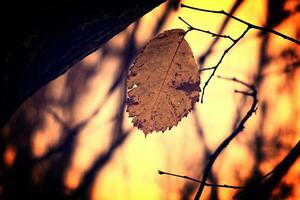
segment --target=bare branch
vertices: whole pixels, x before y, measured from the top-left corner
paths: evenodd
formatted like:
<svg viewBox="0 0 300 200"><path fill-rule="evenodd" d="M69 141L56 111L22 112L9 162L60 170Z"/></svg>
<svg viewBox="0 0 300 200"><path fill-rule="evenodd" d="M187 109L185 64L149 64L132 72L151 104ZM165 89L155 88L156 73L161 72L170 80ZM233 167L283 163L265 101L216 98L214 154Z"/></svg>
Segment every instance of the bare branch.
<svg viewBox="0 0 300 200"><path fill-rule="evenodd" d="M219 40L219 37L215 37L211 42L206 51L203 55L200 56L198 61L201 67L205 61L212 52L212 51L216 45ZM244 0L235 0L234 4L233 2L231 9L230 7L229 13L232 15L237 11L242 4L243 4ZM229 17L225 17L224 21L222 23L219 28L217 32L218 34L222 34L228 25L231 18Z"/></svg>
<svg viewBox="0 0 300 200"><path fill-rule="evenodd" d="M200 71L211 70L213 70L207 81L205 83L203 87L203 91L201 97L201 103L203 103L204 98L205 90L213 76L214 76L216 71L223 60L225 56L233 46L235 46L246 34L250 29L256 29L261 31L264 32L272 33L278 36L300 45L300 41L276 31L270 28L258 26L245 21L232 15L232 14L228 13L223 10L218 11L216 10L212 10L204 9L188 6L184 4L181 4L181 7L199 11L225 15L226 16L242 23L246 25L247 27L243 33L236 39L234 39L231 37L227 35L218 34L208 31L196 28L195 28L188 23L180 17L179 19L189 26L189 31L192 30L197 30L206 33L210 34L214 37L221 37L230 39L233 43L233 44L226 49L220 59L218 63L213 67L205 68Z"/></svg>
<svg viewBox="0 0 300 200"><path fill-rule="evenodd" d="M205 71L215 69L217 67L209 67L205 68L199 70L201 71Z"/></svg>
<svg viewBox="0 0 300 200"><path fill-rule="evenodd" d="M186 4L181 4L181 5L182 8L186 8L203 12L207 12L212 13L221 14L231 18L244 24L251 28L259 30L263 32L268 32L276 35L283 38L284 39L288 40L297 44L298 45L300 45L300 41L291 37L290 37L272 29L267 27L263 27L256 25L250 23L232 15L228 13L223 10L218 10L220 11L215 10L211 10L198 8L185 5Z"/></svg>
<svg viewBox="0 0 300 200"><path fill-rule="evenodd" d="M231 37L232 36L220 34L214 33L210 31L205 30L197 28L195 28L195 27L191 25L181 17L178 17L181 21L187 25L189 30L191 31L194 30L205 33L212 35L212 37L220 37L224 38L229 39L234 42L236 40Z"/></svg>
<svg viewBox="0 0 300 200"><path fill-rule="evenodd" d="M204 96L205 94L205 90L208 85L208 84L212 78L215 74L215 73L219 66L222 62L226 54L241 40L246 34L250 29L249 25L245 30L238 38L233 41L232 45L227 48L224 52L217 64L213 67L210 68L213 70L211 74L205 83L203 87L203 91L201 97L201 103L203 103ZM208 67L207 69L209 69Z"/></svg>
<svg viewBox="0 0 300 200"><path fill-rule="evenodd" d="M186 176L184 176L172 173L166 172L159 170L158 169L158 174L163 175L168 175L177 177L193 181L195 182L202 183L202 182L196 179ZM222 184L215 184L205 183L204 182L205 186L212 187L220 187L224 188L237 189L243 189L246 187L242 186L234 186L225 184L221 185Z"/></svg>
<svg viewBox="0 0 300 200"><path fill-rule="evenodd" d="M254 86L249 84L245 82L235 78L236 77L231 78L225 77L219 75L216 77L224 80L227 80L239 83L243 85L252 90L254 89Z"/></svg>
<svg viewBox="0 0 300 200"><path fill-rule="evenodd" d="M250 93L246 91L236 90L234 90L235 93L239 93L244 95L247 96L253 96L253 93Z"/></svg>
<svg viewBox="0 0 300 200"><path fill-rule="evenodd" d="M252 115L256 110L256 106L258 101L256 88L239 80L235 78L223 78L225 79L233 81L241 84L245 86L253 92L246 95L248 95L252 97L252 104L245 116L242 119L235 130L223 141L209 158L209 160L204 171L202 179L199 187L195 197L195 200L199 199L203 191L206 181L214 163L220 154L239 133L243 131L244 127L245 124Z"/></svg>

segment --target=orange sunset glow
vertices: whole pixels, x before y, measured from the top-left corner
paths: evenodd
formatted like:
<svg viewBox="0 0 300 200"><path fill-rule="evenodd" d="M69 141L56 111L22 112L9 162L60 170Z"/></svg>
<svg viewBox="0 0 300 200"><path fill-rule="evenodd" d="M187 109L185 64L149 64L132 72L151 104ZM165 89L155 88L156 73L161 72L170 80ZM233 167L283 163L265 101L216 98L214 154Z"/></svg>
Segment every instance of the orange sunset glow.
<svg viewBox="0 0 300 200"><path fill-rule="evenodd" d="M270 172L289 152L299 140L300 132L300 46L276 35L262 33L258 30L252 29L228 52L206 89L203 103L197 102L193 111L170 130L148 134L146 138L142 131L133 126L126 110L126 76L128 71L123 72L148 41L157 34L166 30L179 28L187 30L188 26L178 19L179 16L195 27L218 33L225 19L224 15L197 11L185 8L173 7L169 11L167 7L173 4L168 1L150 12L128 27L95 52L89 55L64 74L50 83L25 102L2 132L4 138L15 138L6 140L2 162L9 170L19 163L20 156L27 156L31 167L28 174L33 185L40 189L49 180L50 185L56 186L56 180L62 181L55 187L60 187L63 195L73 195L71 199L112 200L161 200L193 199L199 185L189 180L167 175L159 175L157 170L191 177L201 180L208 157L236 127L251 105L251 98L233 91L247 89L235 82L220 79L216 76L235 77L249 84L254 84L257 89L259 102L255 114L246 122L244 130L228 145L215 162L207 183L244 186ZM271 14L270 0L256 1L247 0L239 4L233 15L255 25L262 26L269 25L273 29L298 40L300 39L300 22L299 1L286 0L281 9L290 13L285 19L277 19ZM272 191L270 199L282 199L293 200L300 199L300 160L297 159ZM198 63L200 57L205 53L215 38L208 34L192 30L185 37L189 44ZM233 0L210 1L198 0L186 0L180 2L186 5L205 9L230 11L237 1ZM213 49L200 68L214 67L225 50L233 42L225 38L219 38ZM201 199L232 199L240 190L218 187L205 187ZM222 34L238 38L246 28L245 24L230 19ZM200 73L202 90L212 71L207 70ZM21 133L14 133L15 129ZM163 18L163 23L158 25ZM111 87L117 82L116 87Z"/></svg>

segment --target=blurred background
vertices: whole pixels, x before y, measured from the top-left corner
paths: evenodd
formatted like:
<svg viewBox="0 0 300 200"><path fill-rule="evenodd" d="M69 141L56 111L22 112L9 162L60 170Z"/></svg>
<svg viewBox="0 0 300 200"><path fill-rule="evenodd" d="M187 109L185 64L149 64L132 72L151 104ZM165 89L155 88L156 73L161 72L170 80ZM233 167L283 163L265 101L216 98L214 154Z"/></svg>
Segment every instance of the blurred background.
<svg viewBox="0 0 300 200"><path fill-rule="evenodd" d="M200 179L208 157L223 140L227 136L231 133L250 106L251 100L243 95L234 93L234 89L245 89L240 85L214 77L207 88L203 104L197 103L194 111L185 118L175 127L163 133L153 133L145 137L141 131L133 127L126 111L126 77L132 61L143 46L156 34L168 29L179 28L188 29L177 17L180 16L195 27L210 31L229 35L236 39L245 29L245 25L229 19L222 15L206 13L180 8L180 3L205 9L224 10L249 22L262 26L268 26L294 38L300 39L300 2L296 0L263 0L259 1L237 0L208 1L204 0L170 0L131 25L98 50L84 59L65 74L50 83L25 102L1 132L0 139L0 199L89 199L93 200L146 199L184 200L193 198L198 185L188 180L158 174L157 169ZM226 149L217 160L209 177L209 182L217 184L244 185L261 177L273 169L299 140L300 132L300 47L277 36L252 30L227 54L216 75L235 77L248 83L254 83L258 89L259 103L257 112L248 121L244 130ZM201 68L214 66L219 60L225 49L230 45L232 41L197 32L191 32L186 37ZM300 161L296 160L280 183L272 191L270 199L300 199ZM230 199L239 191L225 188L205 188L203 199ZM203 71L201 75L201 88L207 79L212 71Z"/></svg>

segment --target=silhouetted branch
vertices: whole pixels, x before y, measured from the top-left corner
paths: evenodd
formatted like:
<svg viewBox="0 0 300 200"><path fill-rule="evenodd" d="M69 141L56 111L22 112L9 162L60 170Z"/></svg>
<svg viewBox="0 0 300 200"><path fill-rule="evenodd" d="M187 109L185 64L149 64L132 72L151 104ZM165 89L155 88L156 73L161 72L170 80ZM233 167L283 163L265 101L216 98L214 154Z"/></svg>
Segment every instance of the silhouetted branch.
<svg viewBox="0 0 300 200"><path fill-rule="evenodd" d="M201 69L201 71L212 70L213 70L211 74L205 83L203 87L201 98L201 103L203 103L204 98L205 90L208 85L208 84L214 75L219 66L222 62L225 56L230 50L232 48L243 38L250 29L252 27L248 26L245 30L237 39L233 39L231 36L227 35L219 34L204 30L196 28L191 25L183 19L180 16L179 19L189 26L189 30L187 31L191 31L194 30L206 33L212 35L212 37L220 37L224 38L229 39L233 42L224 52L220 59L216 65L212 67Z"/></svg>
<svg viewBox="0 0 300 200"><path fill-rule="evenodd" d="M290 168L300 156L300 141L297 142L297 143L278 165L271 171L265 175L257 181L252 184L235 196L235 198L240 199L269 199L269 197L271 193L274 189L280 182L285 174L287 173Z"/></svg>
<svg viewBox="0 0 300 200"><path fill-rule="evenodd" d="M258 26L245 21L232 15L232 14L228 13L223 10L219 11L213 10L204 9L188 6L184 4L181 4L181 7L199 11L204 12L214 13L218 14L222 14L228 17L238 21L246 25L247 25L247 27L243 33L236 39L234 39L229 36L221 34L211 33L210 31L206 31L201 29L195 28L181 18L178 18L189 26L189 30L197 30L206 33L210 34L214 37L221 37L230 39L233 42L232 45L227 48L224 52L217 64L213 67L206 68L202 69L202 71L207 70L213 70L213 71L206 82L204 83L203 90L201 97L201 103L203 103L204 96L206 87L208 86L208 84L212 78L215 74L216 71L223 60L225 56L233 46L235 46L246 34L250 29L255 29L259 30L263 32L267 32L272 33L283 38L295 43L300 46L300 41L276 31L270 28Z"/></svg>
<svg viewBox="0 0 300 200"><path fill-rule="evenodd" d="M158 174L163 175L168 175L177 177L189 180L200 183L202 183L202 182L196 179L186 176L178 175L179 174L170 173L159 170L158 169ZM242 189L245 187L241 186L233 186L225 184L221 185L222 184L215 184L205 183L204 182L205 186L214 187L230 188L231 189Z"/></svg>
<svg viewBox="0 0 300 200"><path fill-rule="evenodd" d="M198 138L199 138L199 142L201 142L201 147L203 150L203 154L205 156L198 159L204 160L208 159L211 154L211 151L207 142L207 140L204 134L204 132L203 128L200 124L199 114L197 110L197 108L194 109L196 110L192 113L194 123ZM185 200L190 199L191 196L194 192L197 186L196 184L192 184L191 182L186 182L182 189L181 200ZM208 177L208 181L212 184L217 184L218 182L218 178L213 171L211 171ZM218 188L212 189L211 198L218 199ZM198 177L201 175L199 171L192 176Z"/></svg>
<svg viewBox="0 0 300 200"><path fill-rule="evenodd" d="M229 39L234 42L235 41L232 37L228 35L224 35L216 33L214 33L210 31L197 28L196 28L190 24L185 20L181 17L178 17L181 21L187 25L189 30L192 31L190 30L194 30L198 31L212 35L212 37L220 37Z"/></svg>
<svg viewBox="0 0 300 200"><path fill-rule="evenodd" d="M250 28L256 29L264 32L268 32L276 35L283 38L284 39L288 40L297 44L298 45L300 45L300 41L298 40L281 33L270 28L266 27L258 26L243 20L228 13L223 10L218 11L216 10L212 10L204 9L188 6L184 4L181 4L181 5L182 8L186 8L199 11L212 13L221 14L225 15L248 26Z"/></svg>
<svg viewBox="0 0 300 200"><path fill-rule="evenodd" d="M45 109L48 113L52 115L56 122L60 124L67 136L64 140L60 141L60 143L54 147L49 149L49 151L45 154L40 157L35 158L32 160L32 164L36 164L38 162L45 160L58 153L60 153L65 150L68 149L67 147L74 144L74 141L83 128L85 128L88 124L101 110L107 101L110 94L111 93L107 93L106 98L104 98L104 100L100 102L98 106L90 115L90 116L85 119L84 120L73 127L70 127L67 122L63 122L65 121L59 117L57 113L54 112L51 108L47 107Z"/></svg>
<svg viewBox="0 0 300 200"><path fill-rule="evenodd" d="M90 191L89 190L97 174L102 167L105 166L112 157L118 148L119 147L124 143L132 130L133 129L128 129L130 130L125 131L121 134L119 134L117 138L113 141L108 150L99 156L93 165L86 173L84 176L82 181L78 188L73 191L72 192L68 198L69 199L75 199L81 196L81 195L86 197L90 195L85 193Z"/></svg>
<svg viewBox="0 0 300 200"><path fill-rule="evenodd" d="M205 62L206 58L210 55L213 49L219 40L219 37L215 37L212 41L208 46L208 48L204 54L199 57L199 61L200 68ZM229 12L232 16L234 14L244 1L245 0L236 0L232 6ZM222 34L224 31L229 22L230 18L229 17L225 17L225 18L218 31L217 32L218 34Z"/></svg>
<svg viewBox="0 0 300 200"><path fill-rule="evenodd" d="M189 30L195 30L210 34L214 37L221 37L229 39L233 42L224 52L217 64L213 67L212 67L201 69L201 71L212 70L213 70L211 74L205 83L203 87L201 98L201 103L203 103L204 96L206 87L208 86L208 84L214 75L219 66L222 62L225 56L230 50L232 48L243 38L250 29L249 25L245 30L237 39L233 39L233 38L227 35L218 34L207 31L200 29L195 28L193 27L184 20L182 18L178 18L181 20L189 26Z"/></svg>
<svg viewBox="0 0 300 200"><path fill-rule="evenodd" d="M125 131L124 130L123 126L125 106L126 104L126 77L128 73L128 69L133 58L136 54L137 51L135 39L139 26L138 20L134 25L133 29L128 36L126 45L123 49L123 52L119 68L118 74L114 82L111 86L107 94L107 95L111 95L113 91L117 88L121 89L120 100L118 106L118 110L115 117L114 116L115 123L114 127L112 131L112 137L110 147L109 149L98 157L93 165L87 172L84 176L79 187L75 190L72 193L69 197L69 199L79 198L80 197L84 199L89 199L90 195L91 186L94 182L96 175L109 161L114 154L117 149L125 142L132 129Z"/></svg>
<svg viewBox="0 0 300 200"><path fill-rule="evenodd" d="M86 56L98 49L110 39L126 28L130 24L162 3L164 0L125 0L121 1L115 0L111 0L104 3L101 1L97 1L90 3L67 1L60 2L48 1L41 4L36 1L31 0L24 2L18 2L18 7L15 6L16 2L8 2L1 7L7 11L6 18L12 20L6 20L1 24L3 36L1 42L1 52L3 52L0 56L1 67L0 74L1 79L0 84L1 93L0 104L0 127L2 128L11 116L21 104L23 102L36 91L47 83L64 73L76 63Z"/></svg>
<svg viewBox="0 0 300 200"><path fill-rule="evenodd" d="M253 94L246 91L236 90L234 90L235 93L239 93L244 95L247 96L252 96Z"/></svg>
<svg viewBox="0 0 300 200"><path fill-rule="evenodd" d="M230 50L232 48L243 38L250 29L249 25L245 30L237 39L233 40L233 41L232 45L227 48L224 52L217 64L213 67L212 67L208 69L213 70L211 74L205 83L203 87L203 91L201 97L201 103L203 103L203 100L205 92L206 87L207 87L209 82L215 74L215 73L219 66L222 62L225 56Z"/></svg>
<svg viewBox="0 0 300 200"><path fill-rule="evenodd" d="M241 84L245 86L252 91L249 93L252 98L252 104L248 111L239 124L235 130L221 143L215 151L209 158L209 160L204 171L202 179L199 187L195 197L195 200L199 199L201 195L205 185L205 183L211 170L213 165L217 158L221 153L228 145L239 133L243 131L244 127L244 126L247 121L252 115L256 110L256 106L258 101L257 96L257 92L255 87L244 82L236 79L234 78L224 78L224 79L233 81Z"/></svg>
<svg viewBox="0 0 300 200"><path fill-rule="evenodd" d="M249 84L245 82L235 78L231 78L225 77L218 75L220 76L216 76L219 78L225 80L233 81L241 84L252 90L256 89L254 87L254 86Z"/></svg>

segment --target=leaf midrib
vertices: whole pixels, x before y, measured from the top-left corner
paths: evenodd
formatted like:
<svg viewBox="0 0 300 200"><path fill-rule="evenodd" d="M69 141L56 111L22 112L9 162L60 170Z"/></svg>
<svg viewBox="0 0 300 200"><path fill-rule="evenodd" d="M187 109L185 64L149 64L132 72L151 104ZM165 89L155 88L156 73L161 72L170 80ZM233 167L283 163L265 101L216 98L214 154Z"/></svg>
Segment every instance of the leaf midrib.
<svg viewBox="0 0 300 200"><path fill-rule="evenodd" d="M152 122L151 118L152 118L153 111L155 108L159 97L161 93L163 87L165 83L171 67L178 51L181 45L184 40L184 39L186 32L185 33L182 37L176 48L175 52L168 67L168 68L162 83L160 87L156 98L152 107L150 111L150 125L152 128Z"/></svg>

